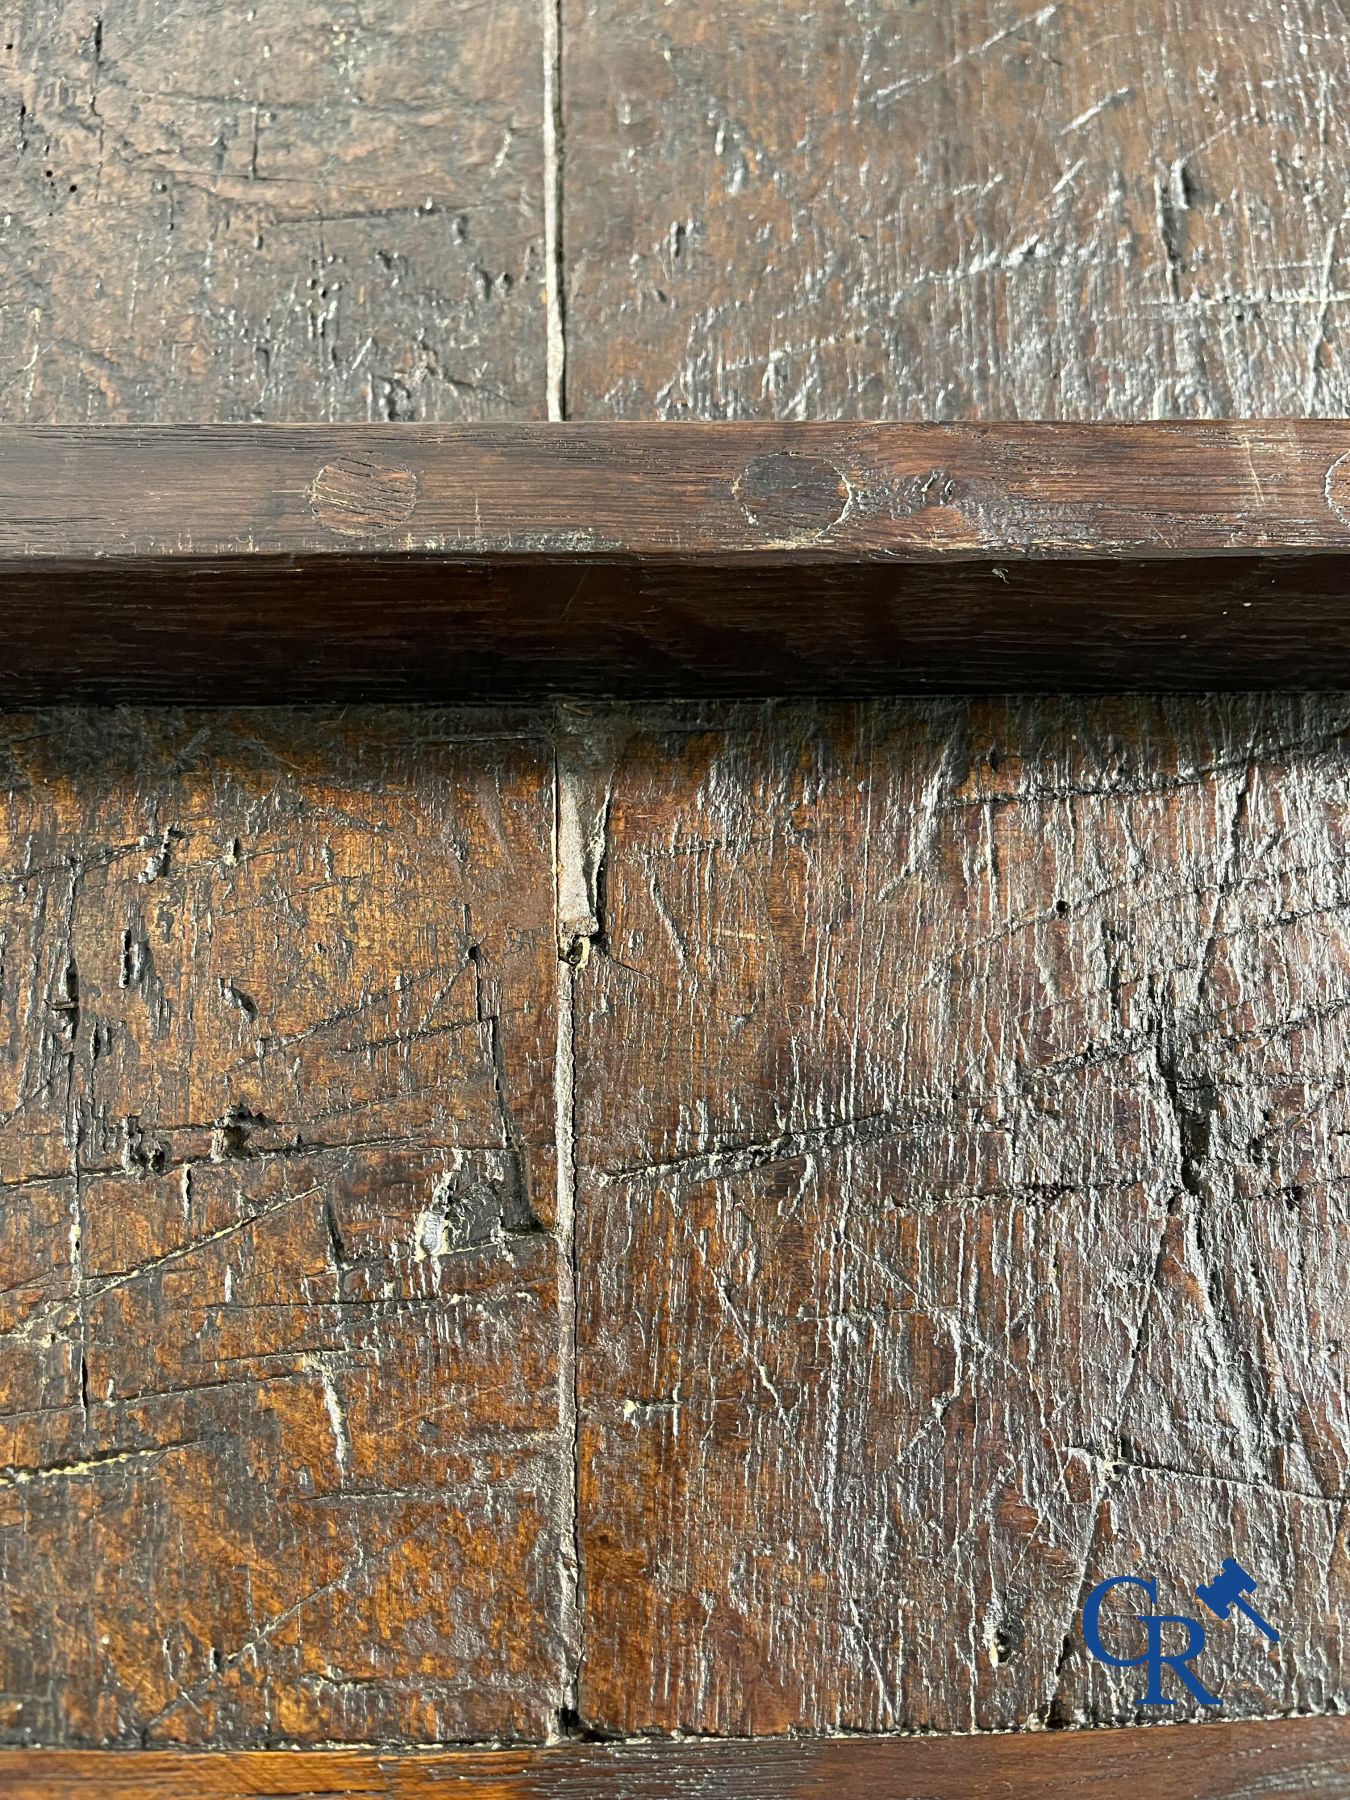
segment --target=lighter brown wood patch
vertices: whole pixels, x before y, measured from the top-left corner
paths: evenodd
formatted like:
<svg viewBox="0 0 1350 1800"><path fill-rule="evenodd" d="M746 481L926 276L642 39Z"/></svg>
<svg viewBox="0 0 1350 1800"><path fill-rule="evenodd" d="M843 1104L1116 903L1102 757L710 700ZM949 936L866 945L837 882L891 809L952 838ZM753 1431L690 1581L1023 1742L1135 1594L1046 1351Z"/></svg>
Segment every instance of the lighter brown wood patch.
<svg viewBox="0 0 1350 1800"><path fill-rule="evenodd" d="M358 536L388 532L408 522L419 498L419 483L413 472L404 465L382 462L369 455L353 454L340 457L320 468L310 489L310 505L317 520L326 528L341 535Z"/></svg>
<svg viewBox="0 0 1350 1800"><path fill-rule="evenodd" d="M1350 526L1350 451L1334 462L1328 470L1324 489L1329 509L1346 524Z"/></svg>

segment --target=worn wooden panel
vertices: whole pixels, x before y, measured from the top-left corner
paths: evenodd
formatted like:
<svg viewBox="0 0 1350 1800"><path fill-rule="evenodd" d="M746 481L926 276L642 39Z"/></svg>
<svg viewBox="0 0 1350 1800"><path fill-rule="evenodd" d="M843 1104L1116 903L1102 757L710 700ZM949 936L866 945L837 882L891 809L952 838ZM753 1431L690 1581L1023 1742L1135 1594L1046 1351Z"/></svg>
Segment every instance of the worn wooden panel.
<svg viewBox="0 0 1350 1800"><path fill-rule="evenodd" d="M1348 1244L1346 1206L1350 718L1341 701L1219 699L674 709L596 723L612 769L589 780L590 814L602 822L600 954L576 975L580 1455L584 1644L579 1705L599 1728L625 1731L947 1730L1131 1719L1140 1680L1086 1660L1077 1618L1088 1584L1111 1572L1155 1571L1174 1612L1230 1553L1258 1574L1282 1644L1215 1622L1204 1669L1232 1714L1342 1706L1346 1689Z"/></svg>
<svg viewBox="0 0 1350 1800"><path fill-rule="evenodd" d="M528 715L429 712L56 713L4 721L0 1147L0 1729L8 1741L116 1744L547 1736L560 1703L569 1586L571 1435L560 1423L559 1283L572 1279L555 1237L553 787L549 744Z"/></svg>
<svg viewBox="0 0 1350 1800"><path fill-rule="evenodd" d="M569 415L1116 418L1346 411L1347 181L1344 132L1350 65L1343 9L1333 0L1254 7L1235 0L1129 0L1106 13L1092 0L824 0L753 0L734 8L563 0L563 74Z"/></svg>
<svg viewBox="0 0 1350 1800"><path fill-rule="evenodd" d="M728 1728L1120 1718L1134 1689L1085 1663L1068 1630L1086 1582L1131 1560L1157 1566L1176 1599L1231 1546L1254 1558L1287 1641L1276 1663L1235 1633L1215 1635L1229 1710L1344 1705L1345 1441L1340 715L1333 704L758 713L648 718L615 779L561 805L613 827L569 846L562 878L576 970L557 1035L582 1100L587 1663L570 1688L568 1333L552 1220L552 803L544 745L494 714L477 752L434 715L143 724L149 752L97 721L47 721L14 748L7 806L0 1148L1 1730L10 1741L126 1743L544 1736L572 1703L598 1722ZM0 394L11 419L492 418L544 411L544 262L562 249L574 414L1051 416L1343 412L1345 22L1328 0L1271 9L1004 5L643 8L565 0L563 243L544 252L540 13L534 4L76 8L46 0L12 9L0 39L5 118ZM1180 1790L1340 1791L1343 1770L1189 1750ZM762 1784L857 1782L859 1770L789 1744ZM1054 1792L1034 1733L988 1776ZM685 1785L748 1779L702 1749L678 1751ZM1075 1744L1069 1790L1135 1758ZM964 1778L946 1747L907 1767L927 1791ZM390 1761L350 1772L353 1785L404 1780ZM591 785L613 737L576 764Z"/></svg>
<svg viewBox="0 0 1350 1800"><path fill-rule="evenodd" d="M52 0L6 6L0 43L0 227L0 403L10 419L489 418L544 413L542 54L539 8L528 0L301 3L279 0L223 8L206 0L106 0L97 7Z"/></svg>
<svg viewBox="0 0 1350 1800"><path fill-rule="evenodd" d="M398 697L520 700L525 694L730 695L1235 687L1350 686L1350 426L1345 421L1120 426L871 424L366 426L0 428L0 682L17 706L78 698L188 701Z"/></svg>
<svg viewBox="0 0 1350 1800"><path fill-rule="evenodd" d="M1132 1800L1143 1790L1156 1800L1272 1800L1343 1794L1350 1783L1350 1723L1343 1719L1306 1719L1139 1732L986 1735L953 1740L912 1738L667 1742L573 1745L534 1750L460 1748L398 1757L357 1750L215 1754L49 1752L0 1754L0 1787L11 1800L59 1800L94 1788L109 1800L177 1800L185 1793L214 1800L439 1800L449 1791L466 1800L643 1800L644 1796L697 1795L702 1800L799 1800L845 1792L862 1800L886 1800L922 1795L925 1800L1005 1800L1010 1793L1034 1793L1049 1800Z"/></svg>

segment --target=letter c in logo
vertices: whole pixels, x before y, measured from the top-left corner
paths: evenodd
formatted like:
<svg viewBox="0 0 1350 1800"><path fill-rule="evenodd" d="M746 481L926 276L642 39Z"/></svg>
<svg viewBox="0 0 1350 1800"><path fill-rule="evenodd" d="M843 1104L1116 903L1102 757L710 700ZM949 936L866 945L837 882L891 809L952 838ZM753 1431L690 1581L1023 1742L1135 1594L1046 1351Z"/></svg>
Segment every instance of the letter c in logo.
<svg viewBox="0 0 1350 1800"><path fill-rule="evenodd" d="M1126 1576L1114 1577L1101 1582L1089 1594L1083 1606L1082 1621L1084 1639L1092 1655L1101 1662L1120 1668L1137 1667L1150 1659L1148 1645L1138 1658L1122 1658L1112 1654L1103 1645L1100 1633L1100 1609L1107 1593L1114 1588L1130 1585L1140 1589L1148 1595L1151 1605L1156 1605L1157 1593L1157 1579Z"/></svg>

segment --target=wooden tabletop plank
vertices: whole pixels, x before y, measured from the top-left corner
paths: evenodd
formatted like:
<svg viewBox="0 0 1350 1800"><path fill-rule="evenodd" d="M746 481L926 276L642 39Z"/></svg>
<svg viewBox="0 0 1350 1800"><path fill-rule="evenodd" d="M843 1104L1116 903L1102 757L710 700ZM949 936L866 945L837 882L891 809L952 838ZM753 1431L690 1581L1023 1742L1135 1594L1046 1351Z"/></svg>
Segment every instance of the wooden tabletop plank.
<svg viewBox="0 0 1350 1800"><path fill-rule="evenodd" d="M976 1736L963 1738L804 1739L567 1746L548 1749L446 1750L427 1755L361 1751L174 1753L0 1752L0 1788L10 1800L58 1800L95 1791L108 1800L274 1800L420 1800L453 1792L464 1800L566 1800L582 1796L612 1796L614 1800L689 1794L704 1800L796 1800L841 1793L870 1800L1001 1800L1016 1792L1056 1800L1241 1800L1343 1795L1350 1786L1350 1720L1327 1718L1108 1731Z"/></svg>
<svg viewBox="0 0 1350 1800"><path fill-rule="evenodd" d="M570 1421L561 1413L567 1343L559 1287L568 1252L556 1215L553 756L535 718L499 710L274 710L258 715L62 711L0 720L0 940L10 946L0 1015L0 1739L51 1743L164 1744L544 1738L556 1725L569 1649Z"/></svg>
<svg viewBox="0 0 1350 1800"><path fill-rule="evenodd" d="M1347 404L1346 295L1350 280L1350 162L1328 151L1328 131L1350 98L1350 38L1322 0L1254 7L1241 0L1127 0L1111 9L1036 0L823 0L680 7L657 0L566 0L563 105L568 416L1122 418L1342 412Z"/></svg>
<svg viewBox="0 0 1350 1800"><path fill-rule="evenodd" d="M1030 696L921 704L615 708L591 740L606 753L583 814L604 833L596 928L574 999L579 1532L585 1615L579 1711L608 1732L751 1737L813 1730L966 1732L1154 1718L1138 1670L1106 1667L1088 1651L1081 1613L1096 1584L1128 1571L1157 1576L1160 1611L1189 1613L1227 1554L1258 1576L1282 1640L1206 1617L1205 1679L1231 1716L1334 1707L1346 1690L1345 1345L1350 1342L1350 1247L1341 1145L1350 1126L1350 956L1347 949L1346 699L1312 696L1081 700ZM1177 1685L1168 1706L1204 1710Z"/></svg>
<svg viewBox="0 0 1350 1800"><path fill-rule="evenodd" d="M542 102L544 37L538 0L494 0L489 31L472 0L388 0L336 12L325 0L262 0L224 12L213 0L118 0L76 11L64 0L27 0L0 32L0 90L12 126L0 147L6 289L0 315L0 386L7 420L359 418L468 420L545 416L545 354Z"/></svg>

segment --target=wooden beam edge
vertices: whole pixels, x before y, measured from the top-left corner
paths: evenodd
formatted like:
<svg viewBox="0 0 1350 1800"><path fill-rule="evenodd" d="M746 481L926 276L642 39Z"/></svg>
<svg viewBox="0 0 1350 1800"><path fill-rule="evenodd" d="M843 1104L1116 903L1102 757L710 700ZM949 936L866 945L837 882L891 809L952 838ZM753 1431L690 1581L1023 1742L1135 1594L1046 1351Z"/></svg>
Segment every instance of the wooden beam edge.
<svg viewBox="0 0 1350 1800"><path fill-rule="evenodd" d="M11 705L73 700L224 702L629 694L635 697L1132 688L1350 686L1350 423L1321 421L1183 425L768 425L0 429L0 681Z"/></svg>
<svg viewBox="0 0 1350 1800"><path fill-rule="evenodd" d="M992 1800L1016 1793L1061 1800L1241 1800L1350 1794L1350 1717L1314 1718L957 1737L715 1740L393 1753L366 1749L291 1751L0 1751L0 1791L10 1800L65 1800L91 1792L115 1800L300 1800L320 1793L330 1800L425 1800L452 1792L466 1800L573 1800L585 1796L644 1797L696 1791L702 1799L791 1800L795 1797L848 1795L874 1800Z"/></svg>
<svg viewBox="0 0 1350 1800"><path fill-rule="evenodd" d="M153 558L237 561L270 556L621 559L753 564L1020 557L1161 558L1350 550L1350 421L1243 421L1199 424L600 424L473 426L0 427L0 567Z"/></svg>

